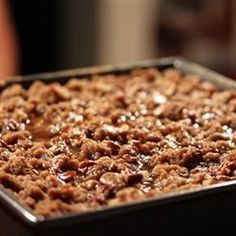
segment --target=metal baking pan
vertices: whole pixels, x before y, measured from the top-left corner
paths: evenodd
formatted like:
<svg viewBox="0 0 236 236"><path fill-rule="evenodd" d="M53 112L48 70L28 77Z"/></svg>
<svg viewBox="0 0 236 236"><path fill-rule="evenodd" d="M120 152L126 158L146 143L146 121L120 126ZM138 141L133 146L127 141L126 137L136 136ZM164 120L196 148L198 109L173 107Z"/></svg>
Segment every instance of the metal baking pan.
<svg viewBox="0 0 236 236"><path fill-rule="evenodd" d="M234 214L236 211L236 180L197 189L168 194L162 197L149 199L113 207L105 207L102 209L90 211L83 213L66 215L61 217L53 218L45 218L34 215L32 211L21 205L14 197L9 195L4 189L0 187L0 235L8 236L49 235L56 235L58 236L67 235L143 235L149 233L157 235L184 234L192 235L203 234L205 232L220 233L224 235L234 229ZM54 81L58 81L64 83L72 77L81 78L90 77L95 74L109 74L107 73L119 74L126 73L135 68L140 68L155 67L161 70L168 68L177 68L184 73L189 73L199 75L202 80L210 81L218 86L221 90L232 89L236 89L236 82L217 73L182 58L173 57L140 62L128 65L112 65L81 69L76 69L58 72L46 73L8 78L6 82L6 86L15 83L19 83L26 87L30 85L34 80L39 80L49 83Z"/></svg>

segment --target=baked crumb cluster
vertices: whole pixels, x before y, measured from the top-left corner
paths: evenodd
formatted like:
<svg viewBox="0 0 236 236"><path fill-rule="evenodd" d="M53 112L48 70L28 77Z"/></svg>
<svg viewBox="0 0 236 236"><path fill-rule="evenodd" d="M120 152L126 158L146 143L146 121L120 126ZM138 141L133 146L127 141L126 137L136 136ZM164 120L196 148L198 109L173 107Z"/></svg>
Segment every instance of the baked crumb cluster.
<svg viewBox="0 0 236 236"><path fill-rule="evenodd" d="M161 72L153 68L147 69L137 69L126 75L113 75L95 76L81 80L74 78L63 86L58 83L45 84L36 80L27 90L18 84L14 84L4 89L0 94L0 182L2 186L14 195L37 214L47 217L61 215L71 212L80 212L161 195L170 192L186 189L191 189L236 179L236 150L235 146L236 138L236 91L220 91L212 84L200 81L198 77L191 75L184 75L174 69L168 69Z"/></svg>

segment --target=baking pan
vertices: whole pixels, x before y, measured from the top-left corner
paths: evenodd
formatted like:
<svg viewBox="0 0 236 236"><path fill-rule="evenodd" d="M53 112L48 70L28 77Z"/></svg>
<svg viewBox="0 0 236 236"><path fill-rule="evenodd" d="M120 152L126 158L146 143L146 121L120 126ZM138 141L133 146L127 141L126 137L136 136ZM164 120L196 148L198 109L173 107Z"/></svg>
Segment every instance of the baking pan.
<svg viewBox="0 0 236 236"><path fill-rule="evenodd" d="M45 218L34 215L32 211L23 206L12 196L7 193L4 189L0 187L0 235L13 236L22 236L35 235L40 236L55 235L59 236L66 235L143 235L149 233L153 235L187 234L190 235L204 234L205 232L225 234L234 230L234 214L236 211L236 180L192 190L188 190L167 194L161 197L148 199L136 202L113 207L104 207L103 209L88 211L84 213L71 214L55 218ZM217 73L182 58L174 57L145 61L127 65L110 65L90 68L69 70L65 71L32 75L12 77L7 79L5 86L15 83L20 83L26 88L35 80L40 80L46 83L57 81L64 83L73 77L80 78L88 78L95 74L106 74L110 73L117 74L128 73L131 69L140 68L155 67L161 70L168 68L177 68L184 73L189 73L199 75L202 80L209 81L215 84L222 90L229 89L236 89L236 82Z"/></svg>

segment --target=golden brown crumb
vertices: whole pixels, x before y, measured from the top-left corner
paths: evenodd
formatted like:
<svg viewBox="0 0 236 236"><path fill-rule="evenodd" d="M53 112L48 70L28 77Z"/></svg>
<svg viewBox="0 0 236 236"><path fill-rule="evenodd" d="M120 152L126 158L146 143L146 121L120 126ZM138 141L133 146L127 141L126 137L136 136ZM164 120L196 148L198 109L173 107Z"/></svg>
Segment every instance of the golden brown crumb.
<svg viewBox="0 0 236 236"><path fill-rule="evenodd" d="M24 204L28 205L36 214L49 217L65 214L69 212L79 212L110 205L114 205L155 196L160 196L168 192L199 187L236 179L236 150L235 146L236 132L236 91L218 91L214 85L201 81L195 75L184 75L174 69L169 69L162 72L152 68L135 70L126 75L105 75L81 80L74 78L63 86L58 83L44 84L38 81L34 82L27 90L16 84L4 89L0 94L0 184L13 194Z"/></svg>

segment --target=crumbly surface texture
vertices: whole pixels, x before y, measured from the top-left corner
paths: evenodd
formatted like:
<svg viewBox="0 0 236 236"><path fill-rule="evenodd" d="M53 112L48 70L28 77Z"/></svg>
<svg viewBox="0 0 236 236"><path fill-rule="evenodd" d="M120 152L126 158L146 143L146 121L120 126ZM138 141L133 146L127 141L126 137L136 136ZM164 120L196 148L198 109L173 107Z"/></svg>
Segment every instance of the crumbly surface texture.
<svg viewBox="0 0 236 236"><path fill-rule="evenodd" d="M20 201L38 215L50 217L96 209L106 206L111 206L157 196L162 196L167 193L197 188L236 179L236 133L236 91L220 91L212 84L200 81L198 77L191 75L184 75L172 68L161 72L153 68L134 70L126 75L113 75L95 76L81 80L73 78L63 86L57 83L45 84L36 80L28 89L24 89L18 84L11 85L0 93L0 184Z"/></svg>

